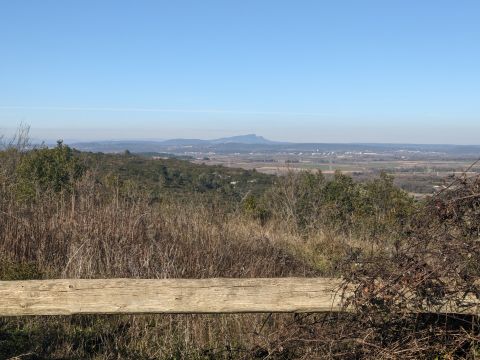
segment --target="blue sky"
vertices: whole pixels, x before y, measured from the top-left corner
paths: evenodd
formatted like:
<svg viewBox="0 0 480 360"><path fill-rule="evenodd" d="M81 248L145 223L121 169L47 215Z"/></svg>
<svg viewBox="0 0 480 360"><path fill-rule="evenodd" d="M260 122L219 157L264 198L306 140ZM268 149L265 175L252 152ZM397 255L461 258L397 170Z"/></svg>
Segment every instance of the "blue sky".
<svg viewBox="0 0 480 360"><path fill-rule="evenodd" d="M115 1L103 0L0 0L0 132L7 133L22 122L32 125L32 136L47 139L102 139L194 137L209 138L245 133L255 133L278 140L329 142L388 142L480 144L480 2L476 0L332 0L328 1L236 0Z"/></svg>

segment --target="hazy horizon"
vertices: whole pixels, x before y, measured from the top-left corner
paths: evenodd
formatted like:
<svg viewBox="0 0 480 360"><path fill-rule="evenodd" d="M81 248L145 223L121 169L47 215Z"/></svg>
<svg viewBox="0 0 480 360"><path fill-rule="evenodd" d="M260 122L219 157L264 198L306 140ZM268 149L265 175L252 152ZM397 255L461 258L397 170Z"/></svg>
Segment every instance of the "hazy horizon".
<svg viewBox="0 0 480 360"><path fill-rule="evenodd" d="M87 136L68 137L62 136L42 136L42 131L36 131L30 127L29 136L33 142L38 144L44 142L47 144L55 144L59 139L68 144L78 143L99 142L120 142L124 141L139 142L160 142L168 140L181 139L216 140L216 139L240 136L251 135L261 136L267 140L280 143L297 143L340 144L370 144L415 145L448 145L471 146L480 146L480 143L463 143L441 142L429 142L375 141L318 141L314 140L310 141L306 141L274 138L266 136L262 133L252 132L237 132L239 133L220 132L224 135L214 136L180 136L166 136L162 137L158 136L144 137L127 136L125 131L122 131L123 136L114 137L90 136L88 135L95 132L84 129L81 133L87 134ZM0 128L0 136L8 138L13 136L18 128L4 129ZM61 129L56 129L52 132L61 134ZM48 130L45 133L50 134ZM24 126L29 124L22 124Z"/></svg>

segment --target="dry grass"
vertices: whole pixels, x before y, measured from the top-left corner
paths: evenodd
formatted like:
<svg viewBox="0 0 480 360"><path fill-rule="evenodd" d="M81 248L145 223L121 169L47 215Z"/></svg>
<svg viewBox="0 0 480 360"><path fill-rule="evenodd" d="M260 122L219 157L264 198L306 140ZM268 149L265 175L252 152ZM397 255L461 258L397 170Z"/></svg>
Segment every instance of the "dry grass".
<svg viewBox="0 0 480 360"><path fill-rule="evenodd" d="M49 276L75 278L135 277L142 278L178 278L288 276L294 275L301 276L316 275L314 269L298 260L281 246L279 236L270 236L260 225L239 217L227 215L208 206L196 205L162 204L150 205L147 200L140 197L133 200L108 196L99 199L100 192L93 179L87 183L85 179L74 197L45 194L33 205L22 207L13 200L5 205L0 224L3 235L0 241L0 250L4 257L16 262L33 262Z"/></svg>
<svg viewBox="0 0 480 360"><path fill-rule="evenodd" d="M0 253L4 266L0 268L0 276L4 279L43 278L103 278L116 277L151 278L262 277L315 276L321 274L313 265L294 253L303 240L272 225L264 227L254 221L236 214L226 214L211 205L166 203L152 204L141 194L132 194L128 197L119 196L115 190L108 190L95 181L95 176L85 177L76 184L74 195L46 193L39 194L34 203L22 204L12 195L4 194L0 201ZM300 357L315 351L309 344L302 348L294 334L311 337L293 315L163 315L151 316L89 316L4 319L0 323L0 355L11 356L29 352L40 358L90 358L109 359L132 358L211 358L292 357Z"/></svg>

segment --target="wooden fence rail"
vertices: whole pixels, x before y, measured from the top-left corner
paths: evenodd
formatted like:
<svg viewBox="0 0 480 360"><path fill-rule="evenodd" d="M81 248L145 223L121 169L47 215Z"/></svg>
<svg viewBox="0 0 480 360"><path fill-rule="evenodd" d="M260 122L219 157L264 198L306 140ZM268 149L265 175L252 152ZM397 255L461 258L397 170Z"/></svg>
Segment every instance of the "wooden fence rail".
<svg viewBox="0 0 480 360"><path fill-rule="evenodd" d="M341 310L341 298L336 292L340 284L339 279L316 278L231 279L222 278L220 279L174 279L156 280L122 279L89 280L79 279L11 281L0 281L0 316L51 315L92 314L177 313L244 313L267 312L313 312L336 311Z"/></svg>
<svg viewBox="0 0 480 360"><path fill-rule="evenodd" d="M338 291L341 284L341 279L325 278L265 278L243 279L219 278L217 279L169 279L157 280L127 279L98 279L92 280L76 279L12 281L0 281L0 316L51 315L96 314L176 313L237 313L276 312L331 312L345 310L342 306L342 298ZM409 311L416 312L459 313L480 315L480 302L474 295L440 306L419 308L413 305Z"/></svg>

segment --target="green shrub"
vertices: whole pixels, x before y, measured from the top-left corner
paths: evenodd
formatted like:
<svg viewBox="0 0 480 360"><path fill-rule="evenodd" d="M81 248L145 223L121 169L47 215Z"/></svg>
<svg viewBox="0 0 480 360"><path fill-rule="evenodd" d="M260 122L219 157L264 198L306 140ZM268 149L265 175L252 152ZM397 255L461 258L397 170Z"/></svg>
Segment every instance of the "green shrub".
<svg viewBox="0 0 480 360"><path fill-rule="evenodd" d="M56 148L50 149L45 147L36 149L25 153L16 169L17 181L17 194L20 199L31 199L39 192L44 192L50 190L54 192L68 191L72 189L74 181L78 179L83 175L85 168L75 155L73 150L59 141Z"/></svg>
<svg viewBox="0 0 480 360"><path fill-rule="evenodd" d="M332 180L326 180L321 172L314 173L313 172L290 173L279 179L275 185L268 191L261 202L271 214L279 219L291 223L299 232L318 231L333 231L349 235L353 234L359 237L371 237L375 238L379 235L390 235L398 233L405 223L410 217L415 207L413 199L404 191L393 185L393 177L383 173L376 179L363 183L357 183L349 176L336 172ZM245 204L252 208L253 204Z"/></svg>
<svg viewBox="0 0 480 360"><path fill-rule="evenodd" d="M0 261L0 280L5 281L21 280L25 280L42 279L44 276L43 272L39 270L35 264L31 263L19 263L6 260Z"/></svg>
<svg viewBox="0 0 480 360"><path fill-rule="evenodd" d="M250 194L244 198L242 204L242 208L244 213L254 219L259 221L263 226L271 216L271 213L254 195Z"/></svg>

